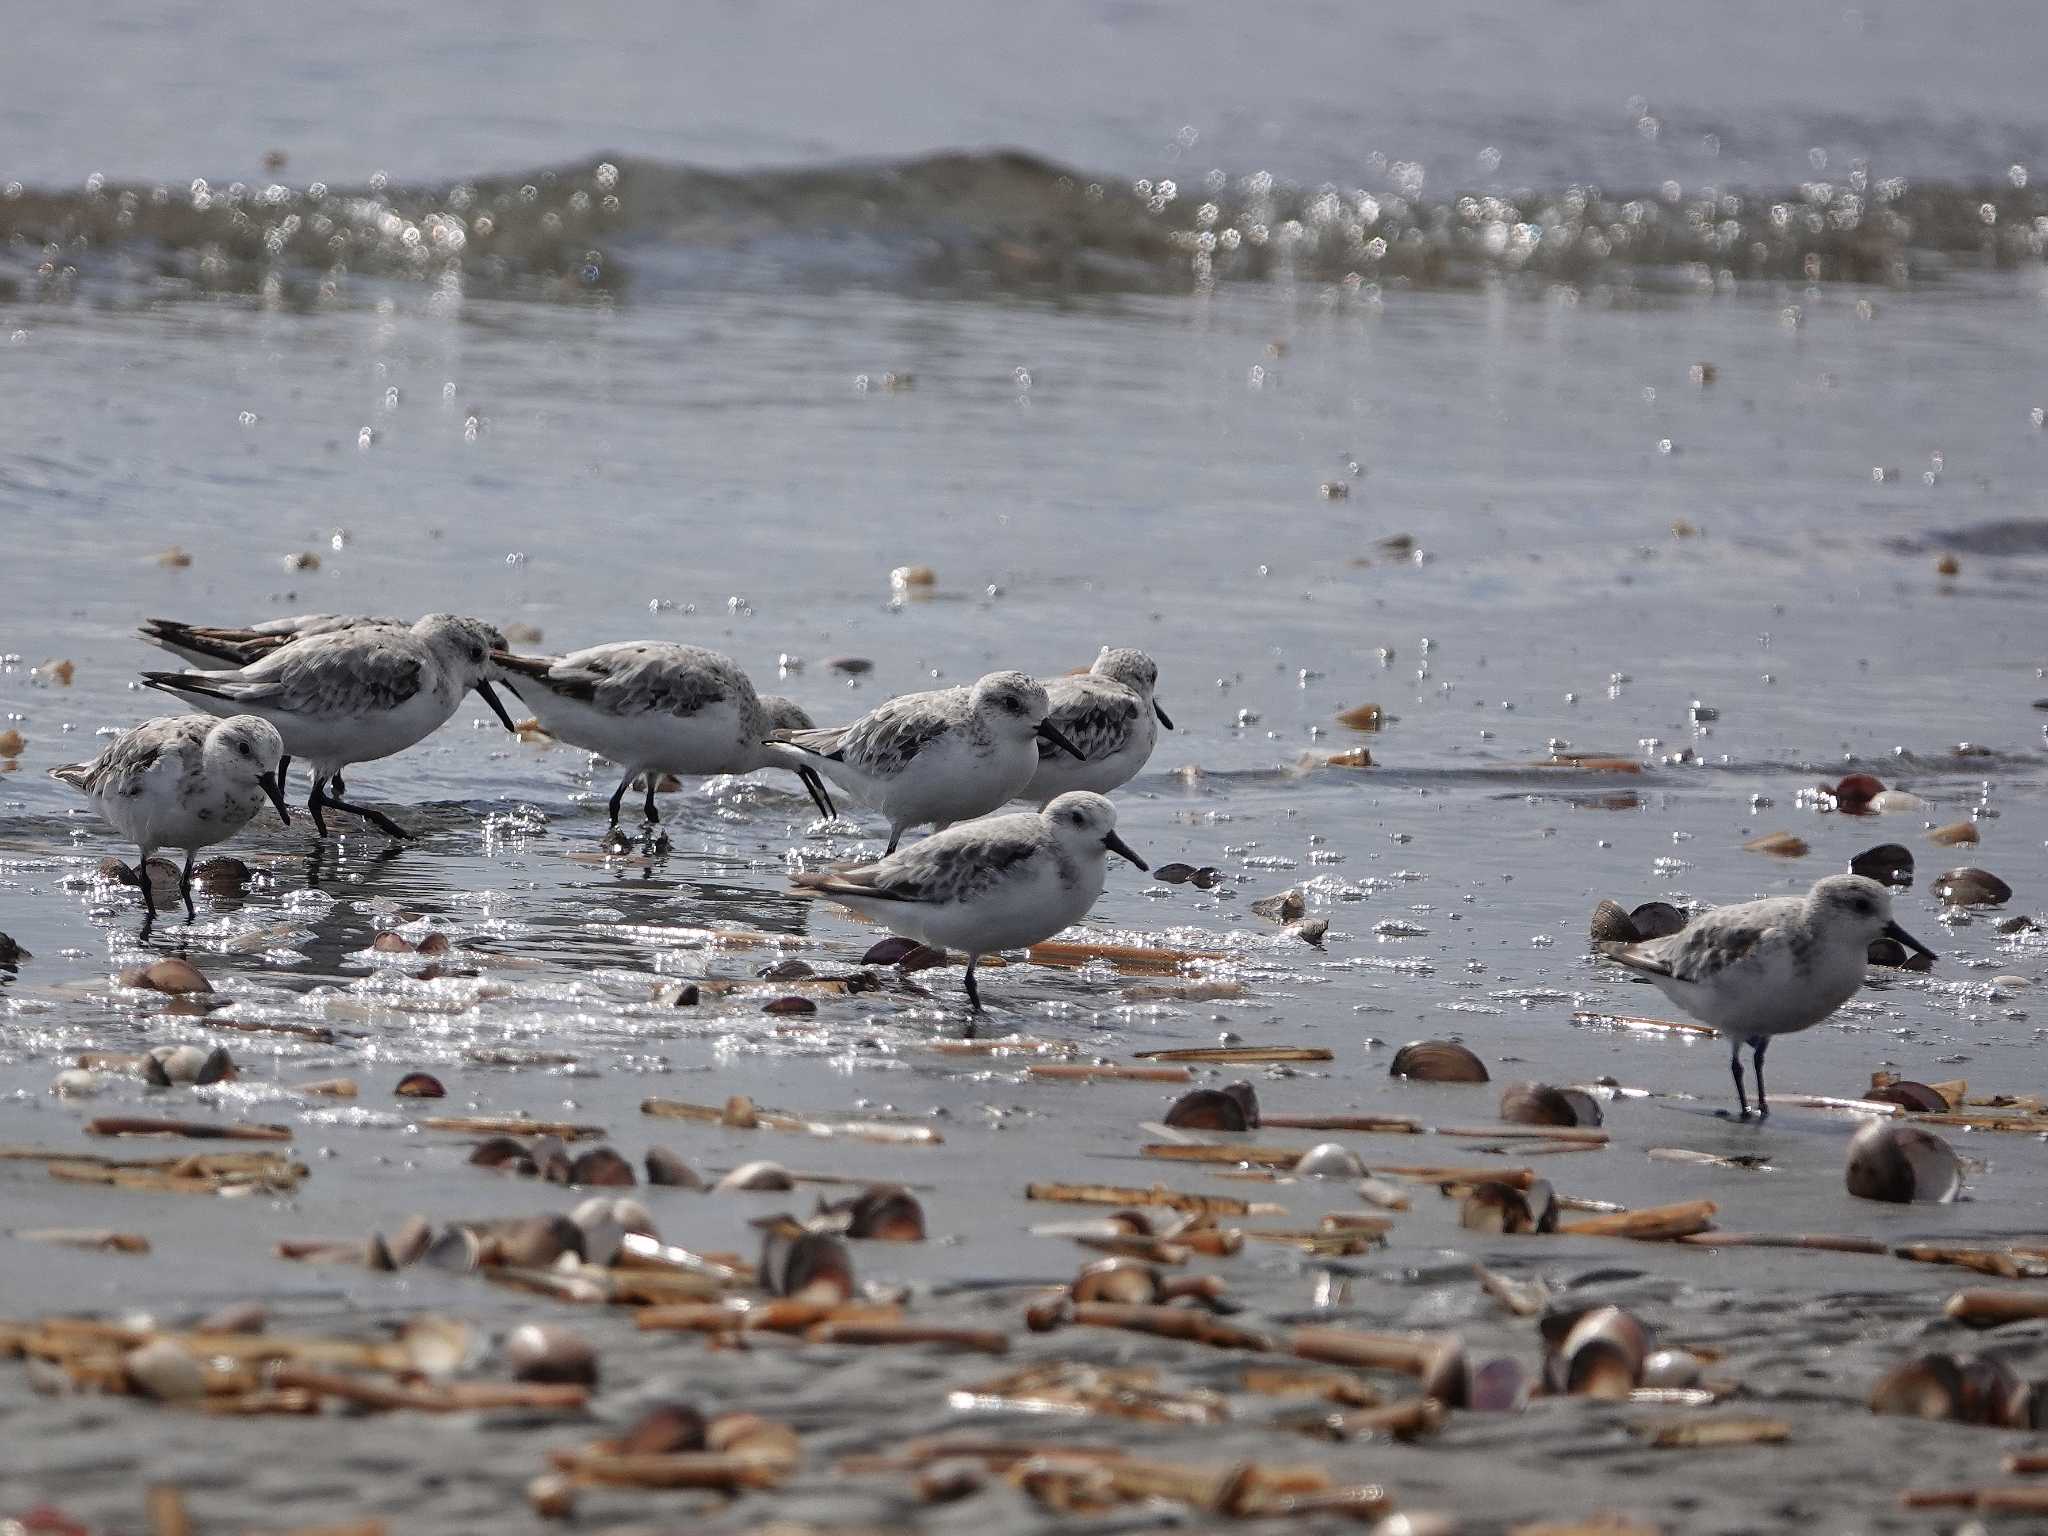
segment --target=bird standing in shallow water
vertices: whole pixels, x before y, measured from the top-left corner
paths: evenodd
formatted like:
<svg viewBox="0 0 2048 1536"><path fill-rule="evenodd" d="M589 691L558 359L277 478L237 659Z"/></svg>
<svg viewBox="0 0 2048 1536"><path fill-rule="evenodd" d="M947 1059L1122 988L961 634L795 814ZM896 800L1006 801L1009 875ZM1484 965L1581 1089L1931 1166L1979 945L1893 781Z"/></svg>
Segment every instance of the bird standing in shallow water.
<svg viewBox="0 0 2048 1536"><path fill-rule="evenodd" d="M1073 743L1081 756L1077 759L1048 743L1040 745L1038 765L1020 797L1043 806L1059 794L1075 789L1106 793L1123 785L1143 769L1156 744L1159 726L1174 729L1170 718L1154 697L1158 668L1145 652L1128 648L1105 647L1088 672L1044 680L1051 710L1047 721Z"/></svg>
<svg viewBox="0 0 2048 1536"><path fill-rule="evenodd" d="M1044 687L1021 672L987 674L971 686L898 696L845 727L787 732L790 763L807 761L849 795L881 812L891 822L887 853L894 854L905 829L930 822L940 828L988 814L1019 795L1038 767L1038 741L1047 741L1078 759L1082 754L1048 718L1051 706Z"/></svg>
<svg viewBox="0 0 2048 1536"><path fill-rule="evenodd" d="M984 818L943 830L873 864L795 875L794 888L834 900L906 939L968 953L965 988L971 1008L982 1011L974 971L983 954L1036 944L1083 918L1104 889L1107 854L1115 853L1145 871L1145 862L1116 833L1116 811L1106 797L1090 792L1072 792L1056 798L1045 810Z"/></svg>
<svg viewBox="0 0 2048 1536"><path fill-rule="evenodd" d="M238 715L223 720L197 713L151 719L116 737L94 760L53 768L50 776L84 793L104 819L139 846L138 874L146 910L145 938L157 914L147 865L158 848L181 848L187 852L179 883L189 920L196 916L191 887L195 851L232 838L255 817L267 795L286 825L291 820L278 777L284 746L276 728L255 715Z"/></svg>
<svg viewBox="0 0 2048 1536"><path fill-rule="evenodd" d="M1858 875L1836 875L1817 881L1805 897L1772 898L1716 908L1694 917L1680 932L1638 943L1603 943L1597 947L1605 957L1647 978L1684 1012L1728 1036L1740 1116L1748 1118L1740 1050L1745 1040L1753 1050L1759 1119L1769 1114L1761 1070L1765 1051L1775 1036L1803 1031L1828 1017L1862 987L1870 942L1884 936L1932 959L1934 953L1893 921L1890 894L1880 883Z"/></svg>

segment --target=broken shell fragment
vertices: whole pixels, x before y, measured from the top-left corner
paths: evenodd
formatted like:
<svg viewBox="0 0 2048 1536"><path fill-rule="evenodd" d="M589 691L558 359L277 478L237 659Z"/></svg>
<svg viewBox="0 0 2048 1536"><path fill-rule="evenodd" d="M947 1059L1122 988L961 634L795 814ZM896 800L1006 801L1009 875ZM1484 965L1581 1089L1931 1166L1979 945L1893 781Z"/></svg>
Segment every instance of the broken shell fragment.
<svg viewBox="0 0 2048 1536"><path fill-rule="evenodd" d="M1946 1098L1930 1086L1909 1080L1897 1079L1891 1081L1874 1084L1859 1096L1869 1100L1899 1105L1911 1112L1920 1113L1945 1113L1951 1108Z"/></svg>
<svg viewBox="0 0 2048 1536"><path fill-rule="evenodd" d="M1599 1306L1580 1315L1570 1327L1551 1362L1550 1373L1554 1387L1567 1394L1622 1399L1635 1387L1648 1352L1648 1337L1639 1320L1619 1307Z"/></svg>
<svg viewBox="0 0 2048 1536"><path fill-rule="evenodd" d="M1860 1198L1897 1203L1946 1203L1957 1199L1962 1187L1961 1162L1945 1140L1922 1127L1875 1120L1861 1129L1850 1142L1845 1179L1849 1194Z"/></svg>
<svg viewBox="0 0 2048 1536"><path fill-rule="evenodd" d="M599 1374L596 1350L580 1335L553 1325L527 1324L515 1328L504 1341L503 1355L514 1379L526 1382L595 1385Z"/></svg>
<svg viewBox="0 0 2048 1536"><path fill-rule="evenodd" d="M175 995L212 993L213 989L206 977L190 961L170 956L146 966L127 969L120 974L119 981L122 986Z"/></svg>
<svg viewBox="0 0 2048 1536"><path fill-rule="evenodd" d="M699 1451L706 1446L707 1422L704 1413L692 1404L679 1401L657 1403L640 1415L618 1439L615 1449L620 1455L660 1455Z"/></svg>
<svg viewBox="0 0 2048 1536"><path fill-rule="evenodd" d="M713 1187L713 1192L740 1192L785 1191L794 1188L794 1180L786 1169L773 1161L757 1160L740 1165L721 1177Z"/></svg>
<svg viewBox="0 0 2048 1536"><path fill-rule="evenodd" d="M1500 1100L1499 1115L1502 1120L1514 1124L1565 1127L1599 1123L1599 1113L1590 1096L1580 1093L1575 1096L1551 1086L1532 1082L1510 1084L1504 1089ZM1590 1105L1594 1114L1591 1120L1582 1119L1582 1113Z"/></svg>
<svg viewBox="0 0 2048 1536"><path fill-rule="evenodd" d="M532 1158L526 1146L517 1140L507 1136L494 1136L478 1143L473 1149L468 1159L469 1164L484 1167L498 1167L524 1162L534 1171Z"/></svg>
<svg viewBox="0 0 2048 1536"><path fill-rule="evenodd" d="M567 1182L573 1186L610 1187L629 1187L638 1183L631 1164L610 1146L600 1146L577 1155L570 1162Z"/></svg>
<svg viewBox="0 0 2048 1536"><path fill-rule="evenodd" d="M2003 880L1987 871L1972 867L1961 867L1945 872L1935 880L1932 887L1935 894L1949 906L1986 906L2004 904L2013 894L2011 887Z"/></svg>
<svg viewBox="0 0 2048 1536"><path fill-rule="evenodd" d="M1629 912L1618 903L1610 899L1602 899L1595 907L1589 925L1590 936L1593 942L1635 943L1643 937L1636 929Z"/></svg>
<svg viewBox="0 0 2048 1536"><path fill-rule="evenodd" d="M705 1187L702 1179L675 1152L665 1147L657 1146L649 1149L645 1158L647 1184L700 1190Z"/></svg>
<svg viewBox="0 0 2048 1536"><path fill-rule="evenodd" d="M183 1348L170 1340L159 1337L128 1352L122 1359L123 1375L132 1391L160 1401L190 1401L207 1395L206 1373L202 1364Z"/></svg>
<svg viewBox="0 0 2048 1536"><path fill-rule="evenodd" d="M521 1268L547 1268L567 1253L581 1257L585 1251L583 1230L567 1215L555 1214L514 1221L494 1231L490 1244L492 1256L498 1262ZM434 1250L429 1249L427 1261L433 1262Z"/></svg>
<svg viewBox="0 0 2048 1536"><path fill-rule="evenodd" d="M2023 1428L2032 1427L2035 1393L2001 1362L1982 1359L1960 1361L1947 1354L1933 1353L1912 1358L1889 1371L1873 1388L1869 1402L1872 1413L1975 1424Z"/></svg>
<svg viewBox="0 0 2048 1536"><path fill-rule="evenodd" d="M1173 1102L1164 1117L1164 1124L1178 1128L1213 1131L1240 1132L1257 1128L1260 1123L1256 1096L1249 1083L1239 1083L1225 1089L1198 1088L1182 1095Z"/></svg>
<svg viewBox="0 0 2048 1536"><path fill-rule="evenodd" d="M1305 914L1305 901L1299 890L1289 890L1252 902L1250 909L1255 915L1285 925L1299 920Z"/></svg>
<svg viewBox="0 0 2048 1536"><path fill-rule="evenodd" d="M1161 883L1177 885L1187 883L1195 873L1195 867L1184 863L1175 862L1157 866L1152 872L1153 879Z"/></svg>
<svg viewBox="0 0 2048 1536"><path fill-rule="evenodd" d="M1914 878L1914 857L1909 849L1897 843L1885 843L1868 849L1852 858L1849 867L1851 872L1893 887L1910 887Z"/></svg>
<svg viewBox="0 0 2048 1536"><path fill-rule="evenodd" d="M397 1096L421 1098L444 1098L447 1092L439 1079L422 1070L406 1073L396 1084L394 1091Z"/></svg>
<svg viewBox="0 0 2048 1536"><path fill-rule="evenodd" d="M474 1272L480 1265L481 1246L475 1233L464 1227L452 1225L443 1229L422 1254L421 1261L430 1267L452 1273Z"/></svg>
<svg viewBox="0 0 2048 1536"><path fill-rule="evenodd" d="M1294 1164L1291 1171L1297 1178L1339 1178L1356 1180L1365 1177L1367 1170L1357 1154L1340 1143L1326 1142L1310 1148Z"/></svg>
<svg viewBox="0 0 2048 1536"><path fill-rule="evenodd" d="M1472 1083L1489 1081L1489 1075L1485 1066L1475 1054L1462 1044L1447 1041L1425 1040L1407 1043L1397 1051L1390 1066L1390 1075L1422 1081Z"/></svg>
<svg viewBox="0 0 2048 1536"><path fill-rule="evenodd" d="M771 1227L764 1237L758 1273L762 1286L775 1296L836 1303L847 1299L855 1292L852 1261L843 1243L829 1234L809 1231L797 1225L784 1223Z"/></svg>
<svg viewBox="0 0 2048 1536"><path fill-rule="evenodd" d="M1742 846L1745 851L1761 853L1777 857L1792 858L1802 857L1810 852L1809 845L1802 839L1791 833L1777 832L1756 837L1744 842Z"/></svg>

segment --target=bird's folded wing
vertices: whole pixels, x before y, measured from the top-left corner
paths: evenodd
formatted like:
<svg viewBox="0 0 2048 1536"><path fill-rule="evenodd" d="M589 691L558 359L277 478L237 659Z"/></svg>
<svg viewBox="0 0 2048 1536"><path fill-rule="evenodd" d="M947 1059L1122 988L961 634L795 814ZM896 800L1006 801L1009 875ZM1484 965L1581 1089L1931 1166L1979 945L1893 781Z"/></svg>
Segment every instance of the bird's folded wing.
<svg viewBox="0 0 2048 1536"><path fill-rule="evenodd" d="M899 771L925 747L948 731L952 722L945 713L917 707L896 708L886 704L849 726L792 732L787 739L801 749L838 760L883 778Z"/></svg>
<svg viewBox="0 0 2048 1536"><path fill-rule="evenodd" d="M1056 703L1048 721L1072 742L1085 760L1092 761L1109 756L1124 745L1140 712L1138 699L1120 689L1097 688ZM1040 740L1039 757L1065 756L1065 748L1055 742Z"/></svg>

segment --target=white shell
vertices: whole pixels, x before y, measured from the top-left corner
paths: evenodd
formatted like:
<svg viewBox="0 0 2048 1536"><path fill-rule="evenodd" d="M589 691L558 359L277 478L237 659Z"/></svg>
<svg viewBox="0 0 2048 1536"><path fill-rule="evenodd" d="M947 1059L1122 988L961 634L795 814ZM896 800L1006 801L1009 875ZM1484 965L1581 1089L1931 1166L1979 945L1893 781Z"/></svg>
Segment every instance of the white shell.
<svg viewBox="0 0 2048 1536"><path fill-rule="evenodd" d="M51 1092L63 1097L90 1097L98 1094L104 1086L104 1081L100 1073L80 1068L71 1068L59 1073L52 1084Z"/></svg>
<svg viewBox="0 0 2048 1536"><path fill-rule="evenodd" d="M205 1371L197 1359L181 1347L167 1340L158 1339L130 1351L123 1359L124 1370L131 1384L146 1395L161 1401L182 1401L205 1397L207 1390Z"/></svg>
<svg viewBox="0 0 2048 1536"><path fill-rule="evenodd" d="M735 1168L717 1181L713 1188L714 1192L757 1191L786 1191L794 1188L794 1180L786 1169L772 1161L761 1160L747 1163Z"/></svg>
<svg viewBox="0 0 2048 1536"><path fill-rule="evenodd" d="M1367 1171L1360 1158L1348 1148L1339 1143L1329 1142L1316 1145L1303 1154L1291 1170L1299 1178L1338 1178L1363 1179Z"/></svg>

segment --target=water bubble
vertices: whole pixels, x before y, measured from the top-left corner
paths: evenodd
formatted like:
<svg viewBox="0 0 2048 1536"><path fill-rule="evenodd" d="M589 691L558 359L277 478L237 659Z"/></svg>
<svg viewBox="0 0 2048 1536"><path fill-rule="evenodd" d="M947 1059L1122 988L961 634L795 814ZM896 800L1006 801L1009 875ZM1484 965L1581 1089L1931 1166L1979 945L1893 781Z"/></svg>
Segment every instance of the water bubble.
<svg viewBox="0 0 2048 1536"><path fill-rule="evenodd" d="M238 416L239 424L245 428L254 426L259 422L260 418L257 413L247 410L242 410Z"/></svg>
<svg viewBox="0 0 2048 1536"><path fill-rule="evenodd" d="M527 564L528 556L524 551L513 551L506 554L503 561L508 567L517 568L523 567Z"/></svg>
<svg viewBox="0 0 2048 1536"><path fill-rule="evenodd" d="M359 450L368 450L374 443L376 437L375 428L366 425L360 429L357 440Z"/></svg>
<svg viewBox="0 0 2048 1536"><path fill-rule="evenodd" d="M455 380L445 381L442 387L442 397L445 402L451 402L456 398L457 386Z"/></svg>

